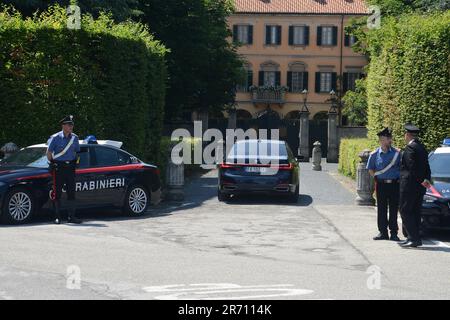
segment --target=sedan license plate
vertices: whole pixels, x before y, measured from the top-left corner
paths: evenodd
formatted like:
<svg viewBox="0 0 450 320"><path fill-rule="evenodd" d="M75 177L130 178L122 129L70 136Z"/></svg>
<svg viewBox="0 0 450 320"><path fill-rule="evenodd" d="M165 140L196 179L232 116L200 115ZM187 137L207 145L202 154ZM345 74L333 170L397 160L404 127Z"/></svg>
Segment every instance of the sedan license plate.
<svg viewBox="0 0 450 320"><path fill-rule="evenodd" d="M267 168L265 167L246 167L245 170L246 172L253 173L263 173L267 172Z"/></svg>

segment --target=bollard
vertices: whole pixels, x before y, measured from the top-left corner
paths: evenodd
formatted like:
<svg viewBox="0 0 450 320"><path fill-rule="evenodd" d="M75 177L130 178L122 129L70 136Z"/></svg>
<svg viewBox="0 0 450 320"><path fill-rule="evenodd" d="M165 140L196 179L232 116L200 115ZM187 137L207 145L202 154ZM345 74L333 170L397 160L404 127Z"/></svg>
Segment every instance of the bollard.
<svg viewBox="0 0 450 320"><path fill-rule="evenodd" d="M171 156L172 150L174 146L179 143L172 143L169 145L168 156L168 162L166 172L166 180L167 188L165 196L165 199L169 200L180 201L184 200L184 163L178 164L173 163Z"/></svg>
<svg viewBox="0 0 450 320"><path fill-rule="evenodd" d="M322 162L322 156L321 143L318 141L317 141L312 145L314 145L313 152L312 150L313 165L312 169L315 171L322 171L321 160Z"/></svg>
<svg viewBox="0 0 450 320"><path fill-rule="evenodd" d="M357 168L357 193L358 195L356 199L356 204L360 206L373 206L375 203L375 199L373 198L374 184L373 178L369 175L369 171L366 167L371 150L366 149L360 153L359 156L361 160Z"/></svg>
<svg viewBox="0 0 450 320"><path fill-rule="evenodd" d="M11 142L7 143L0 149L0 150L4 155L5 160L6 159L18 151L19 151L19 149L17 145Z"/></svg>

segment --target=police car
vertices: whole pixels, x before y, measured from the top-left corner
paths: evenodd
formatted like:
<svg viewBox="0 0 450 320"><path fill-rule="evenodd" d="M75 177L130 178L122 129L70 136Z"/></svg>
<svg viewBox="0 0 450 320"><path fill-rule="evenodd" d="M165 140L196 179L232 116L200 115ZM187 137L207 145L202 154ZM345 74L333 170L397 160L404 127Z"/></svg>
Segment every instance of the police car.
<svg viewBox="0 0 450 320"><path fill-rule="evenodd" d="M76 171L76 200L77 208L113 207L121 207L126 213L136 216L143 215L152 201L158 201L160 190L159 170L156 166L144 163L134 156L121 149L122 143L115 141L97 141L94 136L80 142L80 159ZM0 218L3 223L21 224L26 222L44 209L53 207L51 199L53 195L53 180L46 157L47 144L40 144L25 148L8 158L0 161ZM65 202L66 196L64 193L61 200L63 209Z"/></svg>
<svg viewBox="0 0 450 320"><path fill-rule="evenodd" d="M432 186L427 190L422 207L422 220L424 230L431 228L446 228L450 227L450 137L444 140L442 147L438 148L429 154L429 160L432 180L431 182Z"/></svg>

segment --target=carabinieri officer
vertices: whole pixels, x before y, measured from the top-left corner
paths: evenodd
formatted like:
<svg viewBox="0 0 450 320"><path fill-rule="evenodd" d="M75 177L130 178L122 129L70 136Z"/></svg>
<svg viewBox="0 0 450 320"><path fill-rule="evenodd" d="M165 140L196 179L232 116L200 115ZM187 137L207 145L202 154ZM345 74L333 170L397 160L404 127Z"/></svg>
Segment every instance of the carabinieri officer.
<svg viewBox="0 0 450 320"><path fill-rule="evenodd" d="M370 174L374 177L376 184L377 210L379 234L372 239L377 240L384 240L401 241L398 237L398 231L399 227L397 222L399 205L399 190L400 162L401 160L400 151L392 147L392 132L386 128L378 133L380 147L371 153L368 161L367 168ZM390 231L390 239L388 232L388 226ZM389 220L388 217L388 208L389 210Z"/></svg>
<svg viewBox="0 0 450 320"><path fill-rule="evenodd" d="M403 223L406 228L408 239L400 245L404 248L414 248L422 245L422 241L420 236L421 214L422 202L427 188L430 188L431 172L428 160L428 153L423 144L419 141L418 136L420 132L419 128L409 123L405 125L405 138L406 146L403 152L401 163L400 192L400 211Z"/></svg>
<svg viewBox="0 0 450 320"><path fill-rule="evenodd" d="M68 222L78 224L82 222L75 215L75 170L80 149L78 136L73 133L74 122L72 114L59 121L62 126L62 130L51 137L48 144L47 157L50 162L51 169L54 170L55 178L55 223L58 224L62 223L60 208L61 207L60 202L63 186L65 185L69 206Z"/></svg>

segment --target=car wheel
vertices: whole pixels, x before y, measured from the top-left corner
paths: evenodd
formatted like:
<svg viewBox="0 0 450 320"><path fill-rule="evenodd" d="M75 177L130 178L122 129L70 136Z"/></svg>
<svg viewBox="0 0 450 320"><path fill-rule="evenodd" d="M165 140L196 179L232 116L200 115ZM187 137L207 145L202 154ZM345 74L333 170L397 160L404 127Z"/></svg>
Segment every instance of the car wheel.
<svg viewBox="0 0 450 320"><path fill-rule="evenodd" d="M225 194L220 191L218 191L218 201L220 202L229 201L231 199L231 195L229 194Z"/></svg>
<svg viewBox="0 0 450 320"><path fill-rule="evenodd" d="M294 193L290 194L289 197L289 202L292 203L297 203L299 199L299 185L297 185Z"/></svg>
<svg viewBox="0 0 450 320"><path fill-rule="evenodd" d="M140 216L145 214L151 200L148 192L143 186L139 185L135 185L130 188L127 193L125 199L124 211L129 214L133 216Z"/></svg>
<svg viewBox="0 0 450 320"><path fill-rule="evenodd" d="M32 194L27 190L23 188L17 188L9 192L5 198L3 205L1 218L2 222L13 224L23 224L29 221L33 215L35 207L35 203Z"/></svg>

